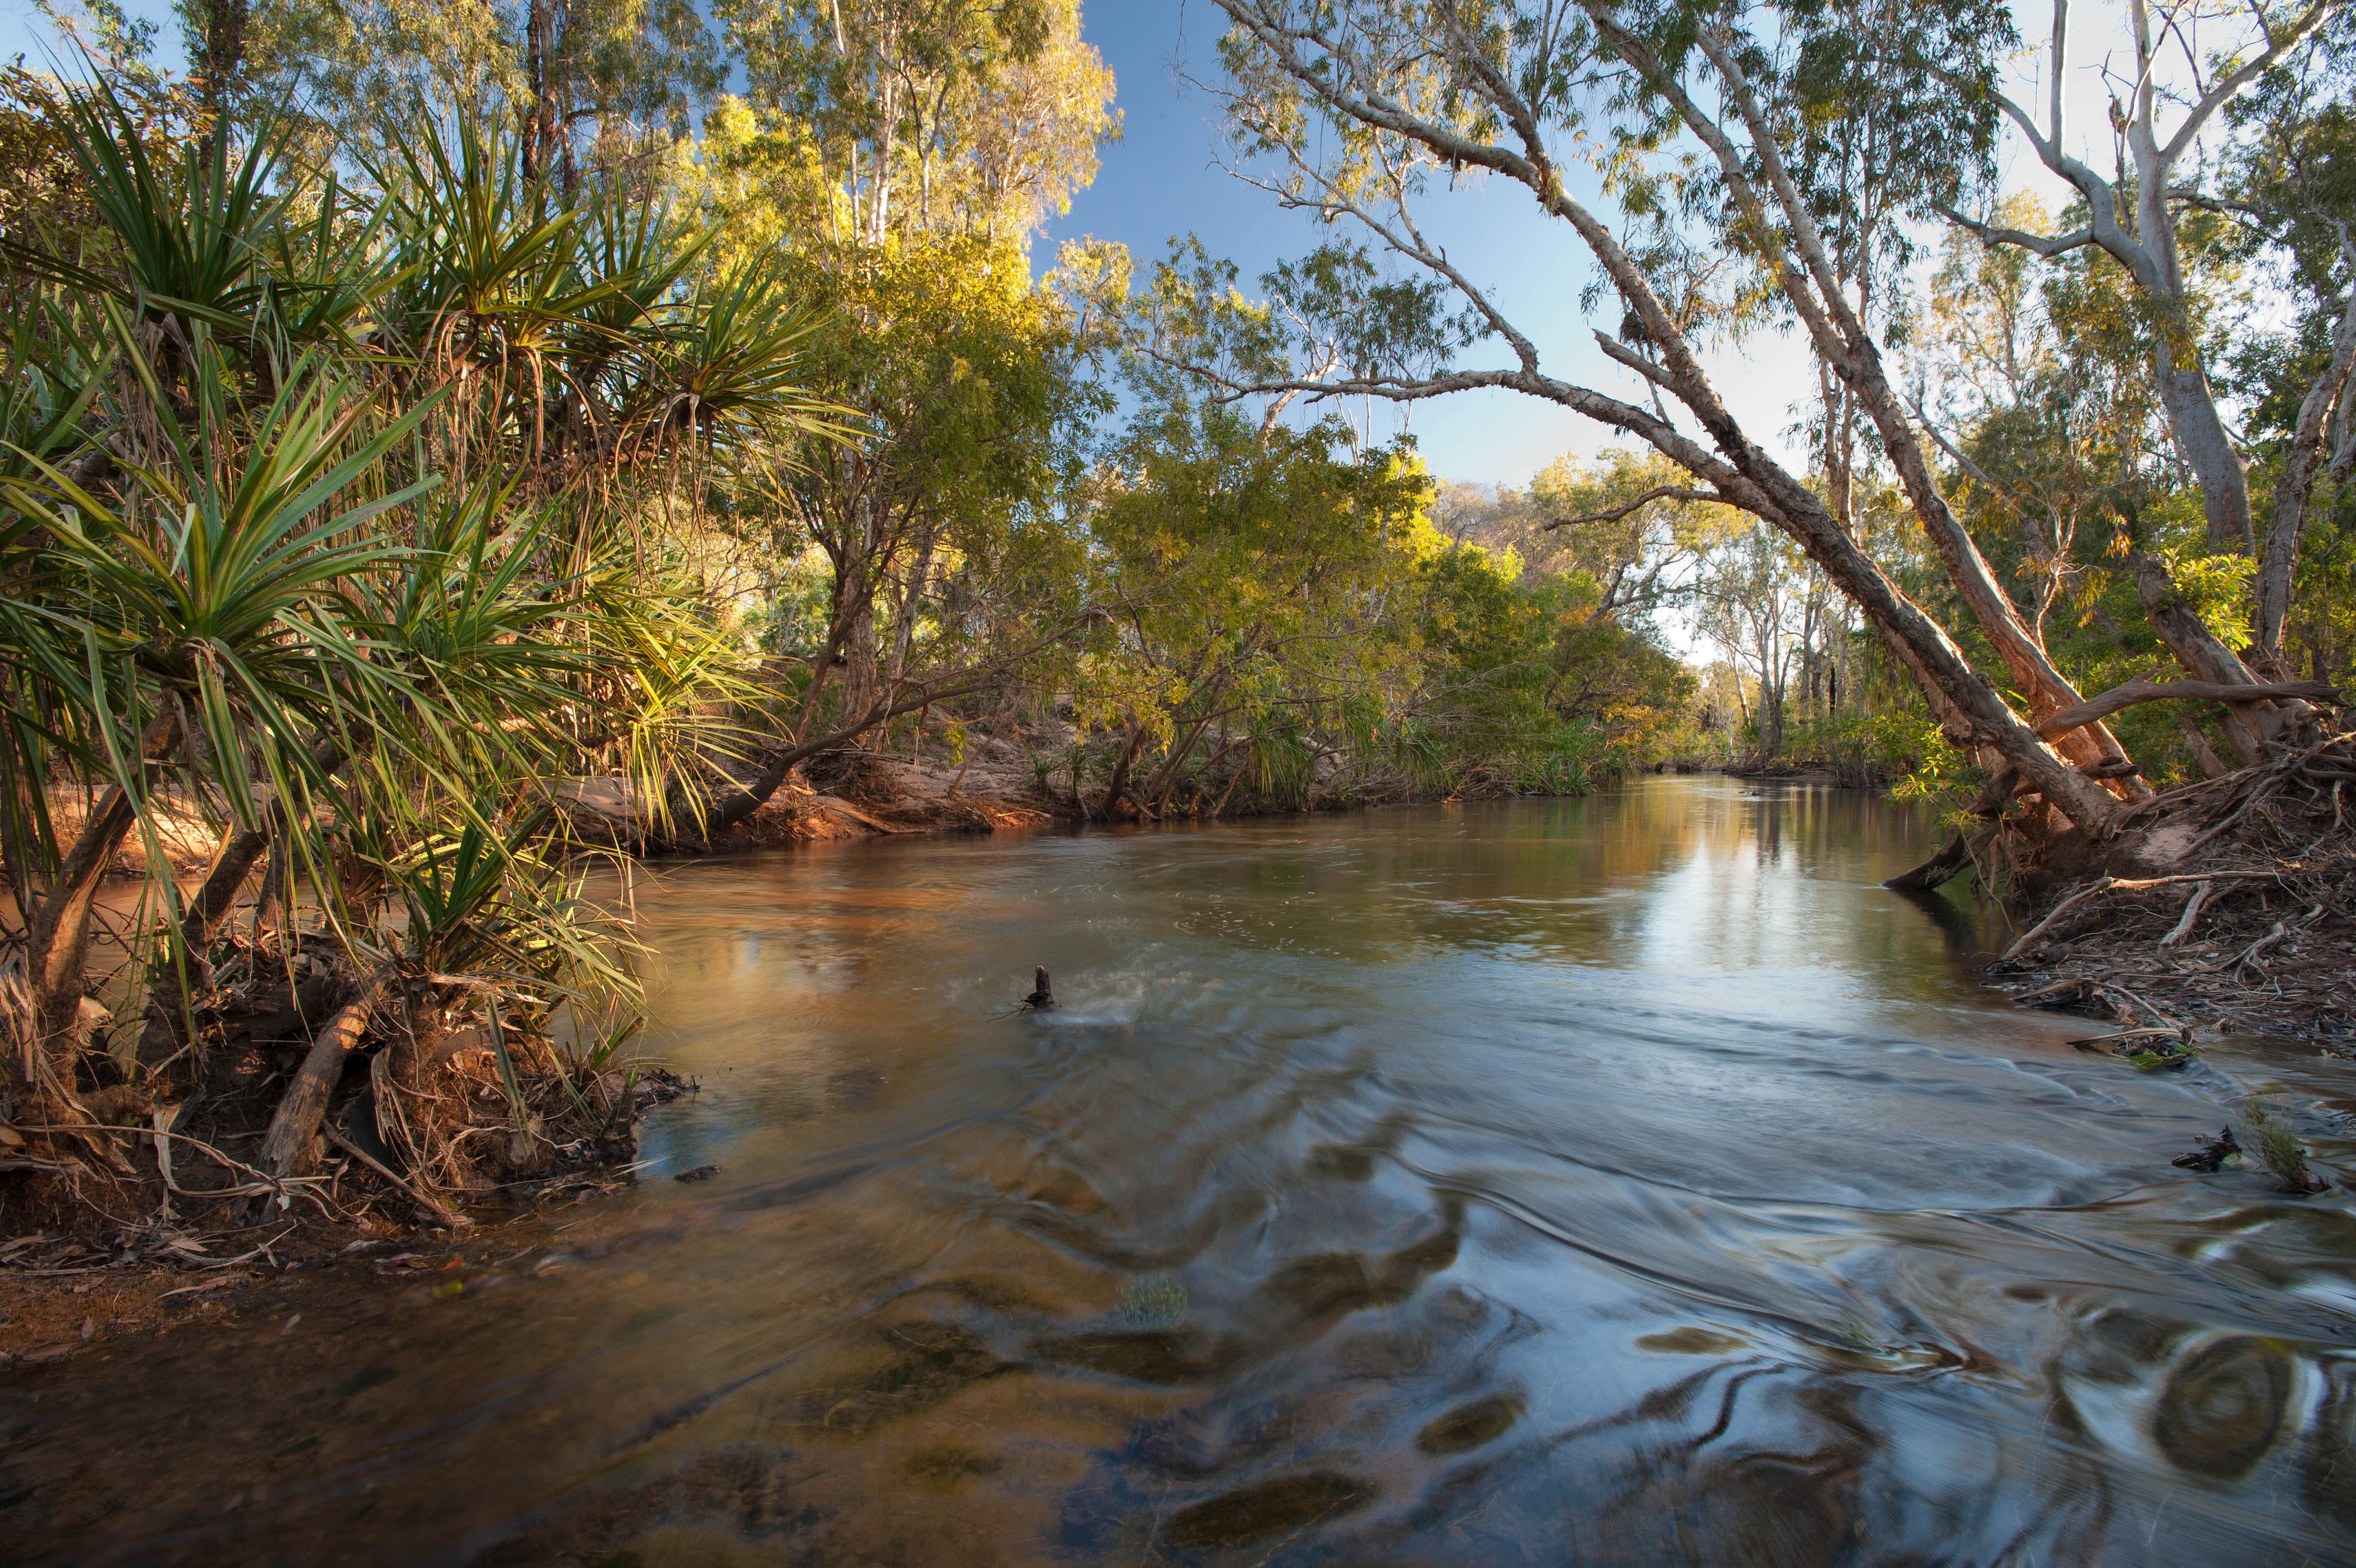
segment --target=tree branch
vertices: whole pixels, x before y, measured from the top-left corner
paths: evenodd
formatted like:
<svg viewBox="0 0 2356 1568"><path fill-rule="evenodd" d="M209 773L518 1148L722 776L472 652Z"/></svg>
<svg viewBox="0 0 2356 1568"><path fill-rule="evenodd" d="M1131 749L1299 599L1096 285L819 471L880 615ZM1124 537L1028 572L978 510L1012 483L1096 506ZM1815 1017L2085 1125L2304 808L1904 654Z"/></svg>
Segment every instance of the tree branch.
<svg viewBox="0 0 2356 1568"><path fill-rule="evenodd" d="M1715 493L1667 485L1655 487L1630 501L1618 507L1548 521L1542 525L1543 532L1590 523L1621 521L1655 500L1665 499L1716 504L1732 504Z"/></svg>
<svg viewBox="0 0 2356 1568"><path fill-rule="evenodd" d="M1934 209L1943 216L1988 243L2012 245L2048 259L2063 254L2094 242L2095 237L2092 228L2081 228L2062 236L2051 238L2035 235L2020 230L1985 223L1968 217L1955 209L1943 205Z"/></svg>
<svg viewBox="0 0 2356 1568"><path fill-rule="evenodd" d="M2227 703L2246 703L2286 698L2338 702L2338 691L2327 683L2310 681L2250 684L2225 684L2196 681L2165 682L2135 681L2123 684L2040 721L2035 728L2041 736L2052 737L2097 721L2132 706L2169 699L2211 700Z"/></svg>

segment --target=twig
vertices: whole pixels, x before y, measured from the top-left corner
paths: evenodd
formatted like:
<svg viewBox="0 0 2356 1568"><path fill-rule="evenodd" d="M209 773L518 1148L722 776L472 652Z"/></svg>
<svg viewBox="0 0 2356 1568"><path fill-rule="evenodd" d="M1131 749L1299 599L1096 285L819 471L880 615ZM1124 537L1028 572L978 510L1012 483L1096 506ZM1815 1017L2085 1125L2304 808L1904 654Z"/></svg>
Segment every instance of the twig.
<svg viewBox="0 0 2356 1568"><path fill-rule="evenodd" d="M2183 1031L2179 1028L2150 1026L2131 1028L2096 1036L2070 1040L2069 1044L2075 1047L2092 1047L2115 1041L2138 1038L2180 1037Z"/></svg>
<svg viewBox="0 0 2356 1568"><path fill-rule="evenodd" d="M2221 964L2217 967L2223 970L2237 971L2254 961L2256 955L2265 949L2283 940L2286 934L2286 924L2277 920L2266 935L2254 941L2229 964Z"/></svg>
<svg viewBox="0 0 2356 1568"><path fill-rule="evenodd" d="M248 1262L256 1257L271 1255L270 1249L277 1241L283 1240L297 1227L291 1223L285 1229L247 1252L232 1258L193 1262L191 1266L198 1270L228 1268Z"/></svg>
<svg viewBox="0 0 2356 1568"><path fill-rule="evenodd" d="M256 1178L252 1183L222 1189L189 1189L177 1187L167 1169L164 1172L167 1188L179 1195L207 1198L267 1195L286 1197L290 1188L305 1197L316 1197L305 1188L324 1179L317 1177L274 1177L230 1157L217 1148L193 1137L160 1129L144 1133L131 1127L100 1123L52 1123L21 1128L29 1133L80 1132L92 1131L152 1136L189 1144L229 1168Z"/></svg>
<svg viewBox="0 0 2356 1568"><path fill-rule="evenodd" d="M2194 888L2187 901L2179 919L2176 925L2158 943L2161 948L2172 947L2184 939L2190 931L2212 889L2212 883L2204 880Z"/></svg>
<svg viewBox="0 0 2356 1568"><path fill-rule="evenodd" d="M472 1222L454 1213L379 1162L331 1126L323 1123L322 1131L328 1141L377 1173L410 1197L422 1208L450 1229L456 1230L468 1228Z"/></svg>
<svg viewBox="0 0 2356 1568"><path fill-rule="evenodd" d="M27 1133L45 1133L66 1132L80 1133L92 1132L166 1138L191 1144L233 1170L244 1171L264 1181L269 1178L193 1137L163 1130L145 1130L127 1125L90 1122L69 1122L24 1125L20 1130ZM214 1196L207 1193L195 1192L188 1196Z"/></svg>
<svg viewBox="0 0 2356 1568"><path fill-rule="evenodd" d="M2233 827L2245 814L2273 793L2283 780L2278 779L2263 781L2255 787L2233 811L2193 841L2183 853L2189 856Z"/></svg>
<svg viewBox="0 0 2356 1568"><path fill-rule="evenodd" d="M1547 521L1541 528L1546 531L1596 522L1617 521L1657 499L1667 499L1719 505L1730 504L1719 495L1668 485L1655 486L1622 506Z"/></svg>
<svg viewBox="0 0 2356 1568"><path fill-rule="evenodd" d="M2134 1006L2141 1008L2171 1032L2181 1031L2184 1027L2181 1021L2158 1008L2146 999L2118 984L2113 983L2106 987Z"/></svg>

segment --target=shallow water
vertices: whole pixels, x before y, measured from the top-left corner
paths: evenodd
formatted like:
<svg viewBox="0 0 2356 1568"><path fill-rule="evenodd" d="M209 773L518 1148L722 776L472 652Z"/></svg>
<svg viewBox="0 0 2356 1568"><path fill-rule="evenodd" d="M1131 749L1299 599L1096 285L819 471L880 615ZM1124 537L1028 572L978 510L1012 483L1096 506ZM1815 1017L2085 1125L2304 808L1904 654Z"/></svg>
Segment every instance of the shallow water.
<svg viewBox="0 0 2356 1568"><path fill-rule="evenodd" d="M648 1126L648 1180L636 1192L501 1231L510 1260L455 1294L321 1289L301 1319L185 1333L7 1377L0 1519L20 1561L709 1563L2326 1563L2356 1555L2356 1225L2336 1177L2351 1145L2329 1133L2356 1068L2267 1042L2233 1042L2185 1073L2149 1075L2068 1048L2086 1022L2017 1011L1974 978L1990 936L1949 901L1913 902L1876 886L1933 843L1932 824L1862 794L1662 779L1614 796L1157 831L858 844L692 864L637 883L641 936L659 955L652 1047L705 1088ZM2252 1173L2196 1176L2169 1166L2250 1085L2299 1096L2329 1196L2296 1201ZM1010 1015L1035 962L1054 971L1058 1012ZM659 1178L712 1161L721 1175L691 1187Z"/></svg>

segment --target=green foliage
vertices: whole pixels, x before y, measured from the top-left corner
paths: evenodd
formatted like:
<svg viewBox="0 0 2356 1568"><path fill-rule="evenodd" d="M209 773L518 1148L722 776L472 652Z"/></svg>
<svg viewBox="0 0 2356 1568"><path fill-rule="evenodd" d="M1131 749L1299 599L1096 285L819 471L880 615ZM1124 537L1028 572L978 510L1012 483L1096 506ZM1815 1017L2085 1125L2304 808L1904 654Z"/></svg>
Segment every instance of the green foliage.
<svg viewBox="0 0 2356 1568"><path fill-rule="evenodd" d="M471 970L598 1008L630 990L616 946L540 850L558 780L620 763L640 800L664 800L674 773L727 740L726 703L744 693L743 647L706 585L680 562L701 506L691 487L723 447L746 465L832 426L793 376L808 320L774 294L728 280L707 294L684 285L705 237L616 199L558 209L545 187L519 177L511 145L466 120L411 125L378 218L364 220L261 139L233 156L221 137L164 144L111 82L58 93L54 121L105 241L63 257L29 229L10 238L43 289L16 324L0 403L1 849L16 888L58 876L69 858L46 786L62 772L120 789L147 844L153 906L168 915L159 963L182 965L181 893L155 836L166 811L270 831L352 957L404 950L427 972ZM351 878L364 865L397 890L404 919L392 928ZM94 816L80 848L111 854Z"/></svg>

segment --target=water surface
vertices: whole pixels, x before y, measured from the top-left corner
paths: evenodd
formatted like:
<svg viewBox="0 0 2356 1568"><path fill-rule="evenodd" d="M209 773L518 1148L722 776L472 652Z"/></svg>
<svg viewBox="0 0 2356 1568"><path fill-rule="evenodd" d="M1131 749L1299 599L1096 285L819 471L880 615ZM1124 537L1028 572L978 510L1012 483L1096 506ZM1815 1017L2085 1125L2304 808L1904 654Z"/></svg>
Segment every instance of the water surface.
<svg viewBox="0 0 2356 1568"><path fill-rule="evenodd" d="M2249 1173L2198 1177L2168 1165L2250 1084L2336 1106L2356 1069L2284 1045L2236 1041L2186 1073L2147 1075L2068 1047L2086 1022L2017 1011L1974 974L2002 926L1877 886L1933 842L1932 823L1863 794L1665 779L1612 796L1163 830L856 844L683 865L636 884L641 938L659 953L652 1047L705 1089L648 1124L639 1190L499 1231L505 1264L438 1298L423 1286L334 1296L301 1320L179 1334L16 1378L6 1393L0 1518L27 1561L673 1563L2323 1563L2356 1552L2356 1230L2341 1191L2299 1202ZM1012 1015L1035 962L1054 971L1059 1010ZM2335 1177L2347 1144L2319 1136L2318 1165ZM691 1187L662 1178L714 1161L721 1175Z"/></svg>

